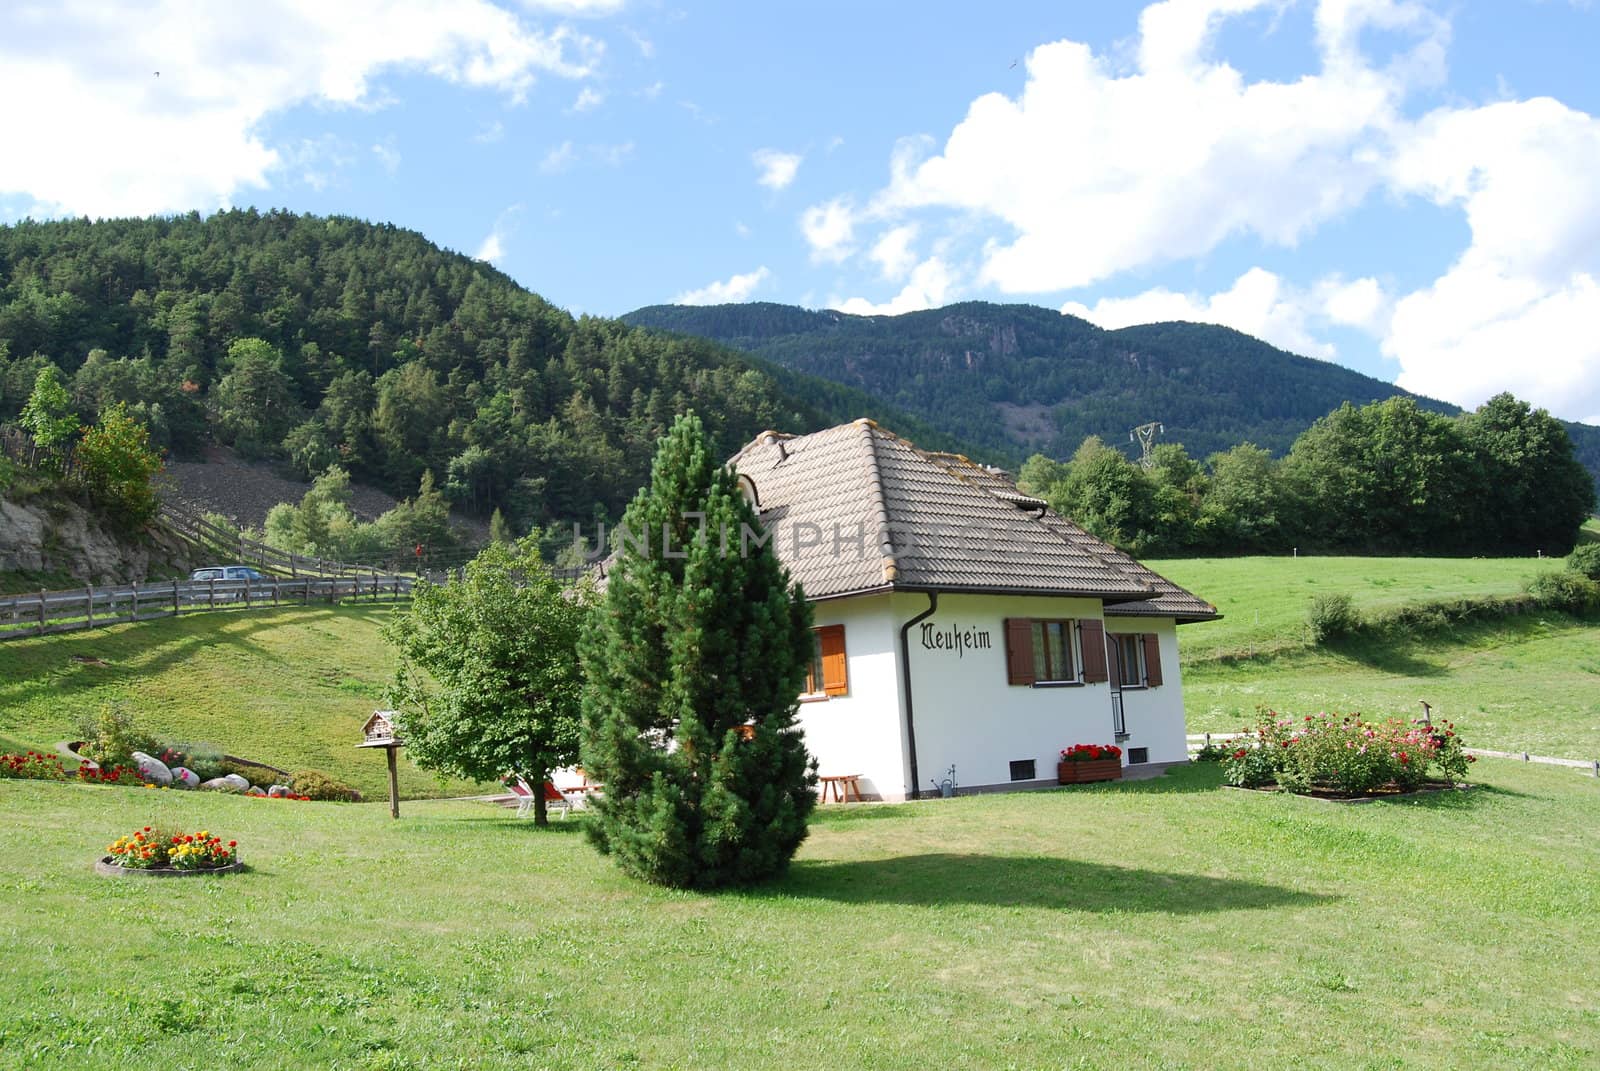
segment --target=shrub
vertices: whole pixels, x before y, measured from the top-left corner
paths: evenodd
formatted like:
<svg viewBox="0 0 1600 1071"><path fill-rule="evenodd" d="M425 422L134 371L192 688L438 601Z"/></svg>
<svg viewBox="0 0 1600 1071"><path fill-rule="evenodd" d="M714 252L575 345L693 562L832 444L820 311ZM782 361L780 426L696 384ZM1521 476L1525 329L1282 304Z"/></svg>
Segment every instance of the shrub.
<svg viewBox="0 0 1600 1071"><path fill-rule="evenodd" d="M1231 753L1229 748L1220 742L1213 741L1206 744L1195 754L1193 761L1207 763L1219 763L1225 760Z"/></svg>
<svg viewBox="0 0 1600 1071"><path fill-rule="evenodd" d="M1473 758L1465 753L1451 723L1435 726L1416 725L1397 719L1377 722L1326 713L1294 720L1267 710L1253 731L1251 739L1242 739L1224 763L1227 782L1245 787L1258 787L1275 782L1290 792L1326 791L1359 796L1387 786L1411 791L1427 781L1431 770L1452 781L1462 778Z"/></svg>
<svg viewBox="0 0 1600 1071"><path fill-rule="evenodd" d="M1581 616L1600 609L1600 583L1573 569L1557 572L1545 572L1537 575L1526 583L1527 590L1545 608Z"/></svg>
<svg viewBox="0 0 1600 1071"><path fill-rule="evenodd" d="M1307 613L1307 623L1312 642L1317 644L1346 637L1354 633L1361 625L1360 617L1349 594L1331 593L1314 596Z"/></svg>
<svg viewBox="0 0 1600 1071"><path fill-rule="evenodd" d="M137 767L131 753L139 751L154 755L159 746L155 737L139 726L133 716L120 707L108 705L103 707L94 719L84 722L80 728L83 738L80 754L103 767Z"/></svg>
<svg viewBox="0 0 1600 1071"><path fill-rule="evenodd" d="M1600 543L1586 543L1576 547L1566 560L1566 569L1577 572L1594 581L1600 581Z"/></svg>
<svg viewBox="0 0 1600 1071"><path fill-rule="evenodd" d="M154 518L158 510L158 502L152 481L162 468L161 456L150 446L148 428L129 415L121 402L101 413L99 421L85 432L76 452L77 478L93 500L105 510L108 516L129 531L136 530Z"/></svg>
<svg viewBox="0 0 1600 1071"><path fill-rule="evenodd" d="M350 786L316 770L302 770L294 773L290 783L293 791L312 800L344 802L359 802L361 798L360 793Z"/></svg>
<svg viewBox="0 0 1600 1071"><path fill-rule="evenodd" d="M203 781L222 776L227 772L221 749L209 744L193 744L178 742L164 742L159 751L151 753L169 767L183 766L194 773Z"/></svg>

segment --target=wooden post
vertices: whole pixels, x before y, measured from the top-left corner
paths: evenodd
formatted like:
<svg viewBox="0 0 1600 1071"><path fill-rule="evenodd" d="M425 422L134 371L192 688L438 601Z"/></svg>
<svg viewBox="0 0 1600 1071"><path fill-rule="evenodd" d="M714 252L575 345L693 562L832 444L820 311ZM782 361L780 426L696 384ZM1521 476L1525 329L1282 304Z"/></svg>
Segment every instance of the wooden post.
<svg viewBox="0 0 1600 1071"><path fill-rule="evenodd" d="M85 590L87 594L87 623L86 627L92 629L94 626L94 591L92 585L88 585Z"/></svg>
<svg viewBox="0 0 1600 1071"><path fill-rule="evenodd" d="M172 595L173 603L173 613L174 617L178 616L180 612L179 587L179 581L174 578Z"/></svg>
<svg viewBox="0 0 1600 1071"><path fill-rule="evenodd" d="M208 582L209 589L208 594L208 609L214 609L215 605L215 578L211 578Z"/></svg>
<svg viewBox="0 0 1600 1071"><path fill-rule="evenodd" d="M46 616L46 609L45 592L41 588L38 598L39 602L38 609L38 634L43 635L45 630Z"/></svg>
<svg viewBox="0 0 1600 1071"><path fill-rule="evenodd" d="M395 819L399 818L398 797L397 764L396 756L397 746L385 747L387 762L391 818Z"/></svg>
<svg viewBox="0 0 1600 1071"><path fill-rule="evenodd" d="M250 578L246 575L245 580L244 596L247 610L251 607L251 595Z"/></svg>
<svg viewBox="0 0 1600 1071"><path fill-rule="evenodd" d="M139 591L138 582L134 581L132 587L132 600L129 621L136 621L138 617L139 601Z"/></svg>

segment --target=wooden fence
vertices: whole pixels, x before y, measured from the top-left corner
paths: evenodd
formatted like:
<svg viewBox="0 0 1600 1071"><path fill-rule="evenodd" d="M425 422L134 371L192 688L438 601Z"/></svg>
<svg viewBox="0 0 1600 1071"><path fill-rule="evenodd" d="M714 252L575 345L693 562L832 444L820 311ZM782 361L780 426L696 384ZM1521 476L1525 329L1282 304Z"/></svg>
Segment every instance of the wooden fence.
<svg viewBox="0 0 1600 1071"><path fill-rule="evenodd" d="M198 612L261 610L283 605L307 605L314 602L336 603L344 600L397 601L410 595L414 580L402 575L358 575L345 577L269 577L258 580L175 581L118 585L0 596L0 640L108 626L114 624L171 617Z"/></svg>
<svg viewBox="0 0 1600 1071"><path fill-rule="evenodd" d="M218 564L250 564L265 572L292 577L310 576L333 577L396 575L396 570L289 553L267 544L246 538L234 530L215 524L201 514L178 503L165 499L161 502L158 523L187 543L218 556Z"/></svg>
<svg viewBox="0 0 1600 1071"><path fill-rule="evenodd" d="M1581 760L1535 755L1525 752L1513 752L1463 747L1463 752L1472 756L1511 759L1534 764L1544 764L1583 770L1600 779L1600 760ZM1188 734L1187 739L1187 750L1191 757L1204 747L1213 744L1225 744L1235 739L1254 736L1250 733L1206 733L1202 734Z"/></svg>

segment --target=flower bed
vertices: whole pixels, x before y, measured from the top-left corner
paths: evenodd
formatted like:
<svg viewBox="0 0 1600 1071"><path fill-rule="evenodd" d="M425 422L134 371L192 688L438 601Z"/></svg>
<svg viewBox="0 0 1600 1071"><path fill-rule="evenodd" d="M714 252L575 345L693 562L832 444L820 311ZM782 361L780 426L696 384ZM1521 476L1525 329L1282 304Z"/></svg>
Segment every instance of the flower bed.
<svg viewBox="0 0 1600 1071"><path fill-rule="evenodd" d="M1086 744L1077 744L1061 751L1058 766L1058 784L1069 784L1097 782L1120 779L1122 775L1121 748L1114 745Z"/></svg>
<svg viewBox="0 0 1600 1071"><path fill-rule="evenodd" d="M1398 719L1368 722L1357 715L1317 714L1292 719L1267 710L1254 728L1235 741L1233 750L1223 761L1224 777L1230 785L1246 788L1279 789L1298 794L1340 799L1367 798L1411 792L1430 787L1452 787L1462 780L1474 758L1466 754L1452 724L1418 725Z"/></svg>
<svg viewBox="0 0 1600 1071"><path fill-rule="evenodd" d="M138 781L132 772L121 766L102 768L88 761L81 761L75 771L69 773L59 756L31 751L20 754L0 754L0 778L60 781L76 780L100 784L134 784Z"/></svg>
<svg viewBox="0 0 1600 1071"><path fill-rule="evenodd" d="M206 830L191 833L162 830L147 826L119 839L106 847L109 854L99 861L96 869L102 873L139 872L153 876L229 872L241 869L236 841L223 841Z"/></svg>

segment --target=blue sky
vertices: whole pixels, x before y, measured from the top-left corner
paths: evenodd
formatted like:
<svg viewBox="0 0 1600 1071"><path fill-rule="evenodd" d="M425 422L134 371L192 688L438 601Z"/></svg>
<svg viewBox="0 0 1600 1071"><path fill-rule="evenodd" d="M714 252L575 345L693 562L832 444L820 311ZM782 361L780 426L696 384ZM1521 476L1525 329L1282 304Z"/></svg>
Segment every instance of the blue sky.
<svg viewBox="0 0 1600 1071"><path fill-rule="evenodd" d="M651 0L361 0L220 5L164 0L135 4L9 5L0 16L0 93L31 105L1 114L0 220L68 214L121 215L251 205L388 220L495 265L573 311L612 315L664 300L768 300L865 312L902 311L973 298L1039 303L1110 325L1180 318L1219 322L1467 406L1506 388L1568 418L1600 422L1600 259L1600 7L1570 0L1169 0L1163 3L658 3Z"/></svg>

